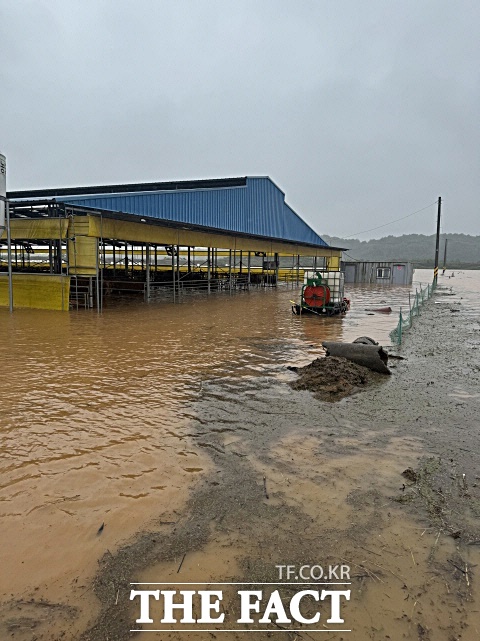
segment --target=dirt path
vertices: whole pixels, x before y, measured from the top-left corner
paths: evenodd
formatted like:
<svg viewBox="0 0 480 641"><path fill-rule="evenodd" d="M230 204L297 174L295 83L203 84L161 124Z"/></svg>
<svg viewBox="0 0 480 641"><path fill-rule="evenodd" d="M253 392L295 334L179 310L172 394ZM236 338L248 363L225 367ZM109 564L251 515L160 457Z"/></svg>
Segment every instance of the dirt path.
<svg viewBox="0 0 480 641"><path fill-rule="evenodd" d="M287 371L280 377L253 378L239 386L237 381L228 379L204 384L202 398L195 406L190 439L211 457L213 471L200 481L184 511L159 516L158 527L135 538L115 555L104 555L93 588L103 607L95 624L81 636L81 641L121 641L136 636L130 632L139 609L129 602L130 582L279 581L275 565L323 565L345 563L352 568L352 596L343 613L352 634L303 632L282 634L282 639L306 638L371 640L400 639L443 641L480 639L480 454L478 445L480 394L480 324L430 301L399 352L406 358L394 364L393 375L358 395L333 404L320 401L306 391L293 391L288 384L296 375ZM149 633L149 639L247 638L235 632L205 633ZM226 590L225 609L235 609L234 592ZM248 638L267 639L273 632L248 633ZM54 638L40 631L26 640ZM15 615L12 611L9 624L14 627Z"/></svg>

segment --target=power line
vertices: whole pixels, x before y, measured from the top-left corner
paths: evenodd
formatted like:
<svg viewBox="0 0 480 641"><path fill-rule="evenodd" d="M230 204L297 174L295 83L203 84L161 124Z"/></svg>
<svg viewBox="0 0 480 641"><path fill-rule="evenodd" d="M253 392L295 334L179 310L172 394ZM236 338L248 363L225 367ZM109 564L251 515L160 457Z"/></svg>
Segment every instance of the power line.
<svg viewBox="0 0 480 641"><path fill-rule="evenodd" d="M421 212L435 205L439 201L436 201L416 211L400 218L393 220L389 222L370 229L358 232L344 238L353 238L354 236L358 236L384 227L399 221L403 220Z"/></svg>

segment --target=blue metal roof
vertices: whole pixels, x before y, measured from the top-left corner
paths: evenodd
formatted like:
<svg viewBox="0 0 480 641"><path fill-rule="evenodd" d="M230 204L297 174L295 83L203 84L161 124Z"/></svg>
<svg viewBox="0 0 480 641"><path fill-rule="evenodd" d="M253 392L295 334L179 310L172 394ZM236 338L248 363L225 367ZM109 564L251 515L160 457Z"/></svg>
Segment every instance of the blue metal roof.
<svg viewBox="0 0 480 641"><path fill-rule="evenodd" d="M69 189L55 191L55 200L74 205L165 220L234 232L322 246L329 245L286 204L284 193L267 177L248 177L243 179L226 179L215 181L192 181L188 183L157 183L145 184L145 190L139 185L107 186L104 193L99 193L100 187L87 188ZM14 196L25 197L26 193L17 192ZM53 190L46 190L35 195L45 194Z"/></svg>

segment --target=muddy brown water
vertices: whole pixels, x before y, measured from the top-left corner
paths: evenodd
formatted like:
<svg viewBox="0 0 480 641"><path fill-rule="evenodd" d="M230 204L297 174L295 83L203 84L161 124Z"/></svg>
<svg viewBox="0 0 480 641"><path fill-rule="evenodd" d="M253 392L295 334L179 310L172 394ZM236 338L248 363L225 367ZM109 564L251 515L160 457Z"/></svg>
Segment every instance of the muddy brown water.
<svg viewBox="0 0 480 641"><path fill-rule="evenodd" d="M359 398L327 410L307 392L291 393L286 365L303 365L322 354L321 340L350 340L368 334L387 346L400 306L407 307L409 287L349 286L352 309L345 318L293 317L288 302L298 297L298 290L284 289L226 295L186 297L181 304L123 305L107 307L103 315L83 312L64 314L18 309L12 317L1 310L2 389L0 407L0 600L1 638L32 639L75 638L88 628L92 639L126 639L128 626L105 614L105 598L131 617L124 581L175 581L182 557L182 581L273 580L272 568L279 563L337 563L346 558L356 576L355 593L345 612L356 639L417 638L474 640L473 631L479 620L477 596L460 575L452 585L438 568L427 564L432 553L452 560L458 552L454 539L440 535L435 525L406 513L391 497L398 494L400 472L430 453L421 429L400 432L394 419L389 432L388 408L383 407L380 425L370 425L372 414ZM474 324L479 312L480 272L465 272L448 279L449 271L439 284L455 289L455 297L437 297L438 305L460 308L464 323ZM474 386L462 385L460 370L450 398L471 408L479 405ZM115 557L126 541L138 541L128 563L121 565ZM101 558L107 579L95 595L92 585ZM395 313L368 315L365 307L390 305ZM415 281L427 283L432 272L415 273ZM157 533L147 540L133 537L143 530ZM269 500L263 496L263 475L268 479ZM421 379L407 382L405 394L411 386L423 387ZM374 409L381 401L371 392L370 404ZM164 633L157 638L177 638L176 633ZM477 345L473 327L470 340L472 349ZM413 420L404 407L404 424ZM183 632L179 638L200 638ZM473 529L477 517L470 513Z"/></svg>

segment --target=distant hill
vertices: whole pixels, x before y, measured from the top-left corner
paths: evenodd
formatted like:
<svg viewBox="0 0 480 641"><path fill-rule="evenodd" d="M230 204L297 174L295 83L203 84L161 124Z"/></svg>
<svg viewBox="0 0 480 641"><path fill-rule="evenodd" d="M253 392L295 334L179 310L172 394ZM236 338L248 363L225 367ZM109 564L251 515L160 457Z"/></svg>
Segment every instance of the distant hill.
<svg viewBox="0 0 480 641"><path fill-rule="evenodd" d="M364 241L357 239L343 239L322 234L322 238L332 246L348 248L344 260L348 261L353 259L367 261L409 261L418 267L433 267L435 255L435 235L430 236L414 234L399 236L389 236L379 239ZM443 264L445 238L448 238L447 253L447 267L480 268L480 236L473 236L462 234L442 234L440 243L439 262L441 268Z"/></svg>

